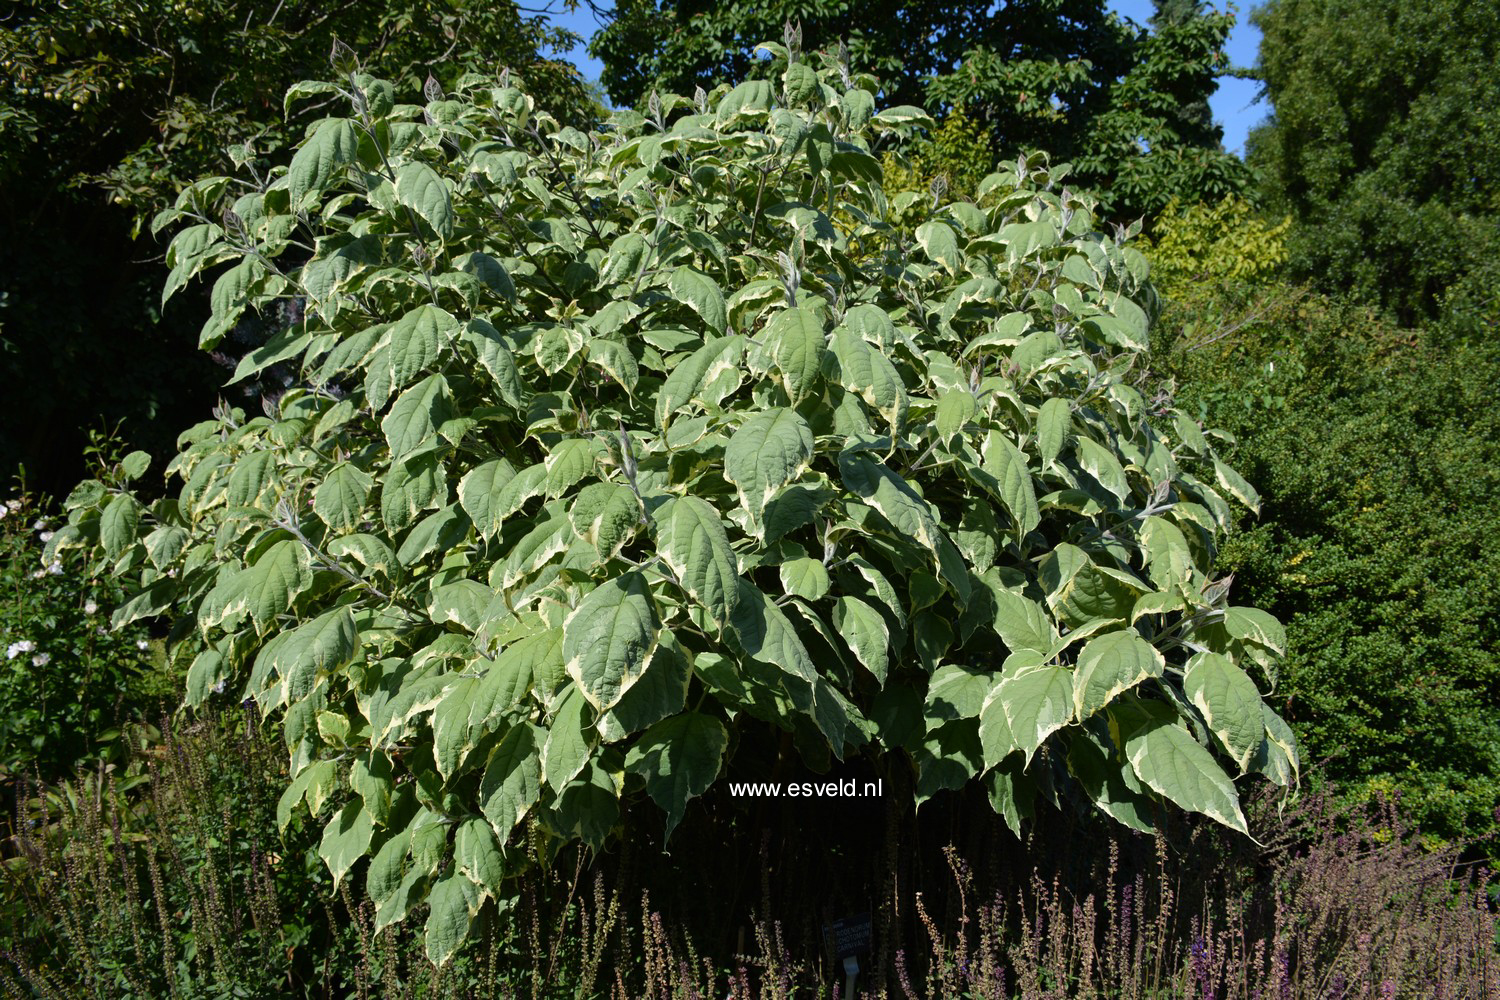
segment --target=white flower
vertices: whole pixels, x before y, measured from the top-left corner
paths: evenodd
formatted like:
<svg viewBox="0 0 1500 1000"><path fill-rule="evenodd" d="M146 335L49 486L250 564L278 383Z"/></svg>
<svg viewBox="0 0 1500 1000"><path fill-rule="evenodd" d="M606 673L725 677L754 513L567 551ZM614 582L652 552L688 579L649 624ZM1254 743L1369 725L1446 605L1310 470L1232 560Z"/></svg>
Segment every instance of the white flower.
<svg viewBox="0 0 1500 1000"><path fill-rule="evenodd" d="M11 644L7 648L7 659L13 659L21 654L31 652L35 650L35 645L33 641L29 640L22 640Z"/></svg>
<svg viewBox="0 0 1500 1000"><path fill-rule="evenodd" d="M39 569L31 574L31 578L36 579L44 578L47 574L45 569Z"/></svg>
<svg viewBox="0 0 1500 1000"><path fill-rule="evenodd" d="M138 640L136 644L138 649L138 650L145 651L149 646L148 640Z"/></svg>
<svg viewBox="0 0 1500 1000"><path fill-rule="evenodd" d="M13 499L5 503L7 510L13 512L20 509L21 503L19 500Z"/></svg>
<svg viewBox="0 0 1500 1000"><path fill-rule="evenodd" d="M214 684L212 689L214 693L223 693L225 686L225 679L221 679Z"/></svg>
<svg viewBox="0 0 1500 1000"><path fill-rule="evenodd" d="M60 561L55 561L47 567L46 572L52 575L60 575L64 572L63 567Z"/></svg>
<svg viewBox="0 0 1500 1000"><path fill-rule="evenodd" d="M50 654L43 652L44 653L39 653L32 658L32 665L39 667L47 665L51 659Z"/></svg>
<svg viewBox="0 0 1500 1000"><path fill-rule="evenodd" d="M47 524L45 520L39 519L32 524L33 530L39 531L43 531L47 528Z"/></svg>
<svg viewBox="0 0 1500 1000"><path fill-rule="evenodd" d="M3 505L0 505L0 519L4 519L10 512L9 508Z"/></svg>
<svg viewBox="0 0 1500 1000"><path fill-rule="evenodd" d="M54 532L49 530L45 531L42 531L39 536L39 540L44 544L50 541L54 536Z"/></svg>
<svg viewBox="0 0 1500 1000"><path fill-rule="evenodd" d="M98 609L97 603L90 599L84 606L84 610L87 615L92 615L96 613Z"/></svg>
<svg viewBox="0 0 1500 1000"><path fill-rule="evenodd" d="M103 636L108 635L108 630L101 626L96 629L96 634Z"/></svg>

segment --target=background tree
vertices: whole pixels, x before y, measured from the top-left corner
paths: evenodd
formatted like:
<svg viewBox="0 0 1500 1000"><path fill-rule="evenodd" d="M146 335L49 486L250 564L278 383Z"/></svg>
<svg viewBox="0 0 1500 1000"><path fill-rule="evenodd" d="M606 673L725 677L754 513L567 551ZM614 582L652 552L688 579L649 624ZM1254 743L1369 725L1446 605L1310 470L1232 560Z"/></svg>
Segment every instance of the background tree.
<svg viewBox="0 0 1500 1000"><path fill-rule="evenodd" d="M1411 5L1392 0L1272 0L1253 15L1263 34L1259 71L1275 110L1271 120L1251 134L1248 158L1264 179L1266 199L1273 209L1290 211L1298 222L1291 241L1292 271L1327 290L1349 290L1386 308L1404 325L1443 315L1455 321L1467 337L1494 328L1500 242L1500 80L1494 69L1500 54L1500 3L1450 0Z"/></svg>
<svg viewBox="0 0 1500 1000"><path fill-rule="evenodd" d="M213 399L224 373L195 350L194 330L206 305L200 297L162 308L160 249L139 236L143 223L191 178L230 170L227 148L241 143L240 160L266 169L254 151L288 146L317 112L286 120L281 97L293 81L323 74L335 38L373 69L415 87L431 72L449 85L467 68L521 72L542 103L564 119L587 119L593 104L574 67L542 56L577 39L521 12L514 2L414 0L332 5L304 0L193 0L189 2L84 0L76 3L24 2L12 6L0 26L0 364L0 378L11 400L0 416L0 478L9 479L22 464L42 489L57 493L79 478L85 429L124 420L127 438L159 452L171 447L173 428Z"/></svg>
<svg viewBox="0 0 1500 1000"><path fill-rule="evenodd" d="M847 39L852 63L879 75L886 101L961 109L991 136L992 152L1001 159L1040 149L1074 165L1074 181L1100 191L1107 212L1119 220L1154 214L1175 196L1190 203L1244 191L1249 177L1239 160L1223 151L1206 102L1218 77L1230 71L1223 47L1235 19L1194 0L1159 0L1149 31L1106 10L1102 0L1023 0L1002 5L889 2L857 8L834 0L742 6L666 0L627 0L616 7L590 47L604 63L603 84L616 101L632 104L654 89L683 91L768 72L770 64L753 55L757 43L781 38L787 21L799 24L803 49L813 51Z"/></svg>
<svg viewBox="0 0 1500 1000"><path fill-rule="evenodd" d="M615 102L633 105L653 89L690 94L695 87L771 76L771 63L755 56L753 47L764 41L782 39L786 23L800 24L804 50L813 51L846 39L853 64L880 75L884 103L922 105L928 79L953 69L977 40L993 30L987 13L992 4L983 0L890 2L856 6L844 0L777 0L762 4L724 4L694 0L621 0L610 10L600 12L607 22L590 42L590 52L605 65L600 80ZM1016 6L1033 15L1011 17L1012 22L1032 25L1031 33L1016 40L1022 48L1034 47L1042 18L1033 16L1038 9L1055 5L1026 0ZM1103 9L1098 0L1065 0L1065 10L1048 17L1061 26L1066 15L1094 25L1093 8ZM1082 33L1070 45L1085 43Z"/></svg>

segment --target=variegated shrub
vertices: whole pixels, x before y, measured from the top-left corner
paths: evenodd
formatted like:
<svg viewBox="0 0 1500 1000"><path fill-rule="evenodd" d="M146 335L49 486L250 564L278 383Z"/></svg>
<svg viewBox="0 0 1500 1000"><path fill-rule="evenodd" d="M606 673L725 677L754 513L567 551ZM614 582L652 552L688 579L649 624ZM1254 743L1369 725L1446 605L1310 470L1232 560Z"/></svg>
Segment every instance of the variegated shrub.
<svg viewBox="0 0 1500 1000"><path fill-rule="evenodd" d="M250 311L289 301L299 319L241 362L237 381L281 364L299 373L262 416L226 409L182 435L172 495L147 506L129 491L145 456L128 459L117 482L80 485L51 547L82 546L139 587L116 621L166 616L191 707L220 692L253 699L284 731L293 776L280 811L327 818L321 851L336 881L355 876L388 926L425 901L430 957L451 957L487 898L504 903L522 823L596 847L621 834L620 802L645 795L662 808L668 836L747 734L785 730L810 768L857 752L912 771L919 800L980 780L1009 824L1020 825L1038 797L1089 803L1128 826L1147 829L1167 802L1244 830L1235 779L1255 771L1290 787L1298 769L1293 735L1262 701L1285 638L1272 617L1229 605L1210 568L1231 497L1257 502L1190 417L1146 401L1131 383L1146 345L1145 263L1038 159L990 175L971 204L921 193L926 218L912 231L889 226L879 153L927 118L916 108L876 109L872 85L831 63L818 69L771 46L785 73L689 100L662 95L645 114L617 112L594 134L558 127L507 81L465 80L451 96L429 86L425 104L397 104L390 84L361 75L293 89L346 109L315 124L285 169L195 183L156 224L172 227L170 294L203 270L218 271L202 345L210 349Z"/></svg>

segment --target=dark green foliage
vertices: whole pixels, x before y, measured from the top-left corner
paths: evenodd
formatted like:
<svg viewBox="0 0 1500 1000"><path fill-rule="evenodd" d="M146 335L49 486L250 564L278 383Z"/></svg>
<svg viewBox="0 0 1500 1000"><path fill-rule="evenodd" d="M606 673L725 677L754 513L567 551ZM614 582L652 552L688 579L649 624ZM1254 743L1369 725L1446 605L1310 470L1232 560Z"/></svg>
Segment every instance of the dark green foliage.
<svg viewBox="0 0 1500 1000"><path fill-rule="evenodd" d="M1180 406L1201 406L1211 420L1239 436L1235 458L1264 497L1263 515L1226 547L1225 559L1236 571L1234 598L1266 608L1287 623L1291 648L1274 704L1286 708L1312 762L1327 760L1328 773L1360 789L1401 789L1427 830L1447 838L1494 831L1500 791L1500 500L1500 419L1492 402L1499 352L1495 346L1441 347L1433 335L1397 332L1361 309L1313 298L1226 341L1191 354L1171 352L1167 336L1159 334L1157 361L1183 380Z"/></svg>
<svg viewBox="0 0 1500 1000"><path fill-rule="evenodd" d="M6 959L0 977L10 996L21 986L25 996L106 998L328 996L333 983L362 987L366 996L386 947L367 957L342 901L331 896L313 837L296 824L284 840L276 835L274 812L283 782L283 752L238 711L169 727L160 744L142 748L119 777L85 773L69 786L29 789L17 822L20 854L0 877L0 900L5 920L0 936Z"/></svg>
<svg viewBox="0 0 1500 1000"><path fill-rule="evenodd" d="M124 590L112 577L89 576L77 552L58 553L53 561L43 560L43 546L59 523L31 498L23 495L0 506L0 672L0 782L37 774L50 781L65 777L78 760L112 755L117 748L105 737L119 722L152 713L168 695L171 682L151 664L155 651L143 626L109 631L110 610L125 598Z"/></svg>
<svg viewBox="0 0 1500 1000"><path fill-rule="evenodd" d="M1073 165L1075 181L1099 190L1108 214L1120 220L1156 215L1173 199L1213 202L1246 190L1250 178L1241 162L1221 148L1222 130L1213 121L1206 101L1231 66L1223 49L1235 18L1198 2L1157 0L1149 31L1097 11L1038 9L1006 5L1009 21L1000 20L967 52L962 65L931 80L928 91L934 103L966 106L992 130L1003 153L1040 148ZM1018 38L1036 38L1030 45L1013 43Z"/></svg>
<svg viewBox="0 0 1500 1000"><path fill-rule="evenodd" d="M341 44L334 61L355 60L415 91L430 73L449 86L467 68L507 66L522 74L549 111L571 119L588 119L592 109L579 76L569 64L545 60L540 53L577 39L537 18L524 16L514 2L383 0L379 3L332 5L304 0L191 0L173 3L84 0L75 3L23 2L9 15L0 36L0 57L8 78L0 97L0 124L9 141L0 157L0 178L4 183L69 188L98 185L110 200L134 212L138 226L191 180L227 169L226 149L248 141L263 150L282 146L299 135L306 119L284 119L282 97L292 82L325 72L335 40Z"/></svg>
<svg viewBox="0 0 1500 1000"><path fill-rule="evenodd" d="M235 155L262 171L269 165L255 153L294 143L316 112L285 118L281 96L294 81L325 72L334 39L354 47L367 64L415 91L430 71L449 87L465 69L509 67L525 75L532 93L566 119L587 119L593 106L573 66L543 59L542 51L573 39L505 2L410 0L332 4L302 0L198 0L175 3L86 0L75 3L29 2L9 5L0 32L0 378L9 396L0 419L0 476L25 465L34 485L49 493L63 493L83 472L78 458L87 429L123 420L126 437L160 455L170 451L175 431L211 404L225 374L192 349L204 302L160 303L162 246L136 236L150 217L190 178L231 170L226 148L245 143Z"/></svg>
<svg viewBox="0 0 1500 1000"><path fill-rule="evenodd" d="M1092 44L1082 30L1064 28L1065 21L1051 9L1060 6L1083 23L1093 25L1105 19L1099 0L1067 0L1061 5L1030 0L1010 5L1000 17L988 18L989 0L850 3L844 0L726 4L689 0L626 0L615 5L612 18L593 38L589 51L604 63L601 81L614 100L629 104L645 99L652 89L687 94L697 85L710 90L715 84L771 75L772 65L752 52L760 42L784 42L787 23L798 26L801 51L813 52L846 40L853 64L882 76L882 105L924 104L926 82L935 75L950 72L981 37L998 37L1007 27L1013 31L1012 43L1024 52L1044 46L1050 53L1063 45L1086 47L1102 52L1125 29L1111 15L1112 39ZM1046 38L1062 31L1068 38Z"/></svg>
<svg viewBox="0 0 1500 1000"><path fill-rule="evenodd" d="M1419 5L1392 0L1272 0L1254 18L1263 32L1259 69L1276 113L1250 137L1249 159L1262 175L1270 207L1291 212L1299 223L1292 240L1293 271L1329 292L1350 292L1387 309L1404 324L1446 315L1466 339L1493 336L1497 314L1495 264L1500 238L1500 81L1494 70L1500 54L1500 5L1492 0L1444 0Z"/></svg>
<svg viewBox="0 0 1500 1000"><path fill-rule="evenodd" d="M617 15L594 39L590 50L604 62L603 83L618 102L643 101L653 88L686 93L693 88L770 73L772 64L751 52L761 41L794 41L806 52L830 48L847 39L851 64L879 75L886 103L963 109L991 134L995 155L1005 158L1040 149L1074 165L1073 182L1100 190L1110 216L1123 220L1156 213L1174 196L1194 203L1244 191L1250 178L1239 160L1220 149L1221 131L1211 120L1206 100L1229 67L1223 47L1235 18L1190 0L1159 0L1150 32L1107 11L1101 0L1027 0L1002 5L889 2L871 6L838 2L711 5L671 0L635 0L617 6ZM795 35L784 31L788 21L797 26Z"/></svg>

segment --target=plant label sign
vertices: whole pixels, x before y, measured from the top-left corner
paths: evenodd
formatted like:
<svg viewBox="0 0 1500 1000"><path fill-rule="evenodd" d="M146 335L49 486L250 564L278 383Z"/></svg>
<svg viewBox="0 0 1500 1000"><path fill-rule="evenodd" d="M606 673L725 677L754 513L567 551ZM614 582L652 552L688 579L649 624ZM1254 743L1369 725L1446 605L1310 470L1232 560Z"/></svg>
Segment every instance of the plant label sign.
<svg viewBox="0 0 1500 1000"><path fill-rule="evenodd" d="M847 958L870 953L872 940L872 919L869 912L855 916L842 918L831 925L825 927L825 934L836 961Z"/></svg>

